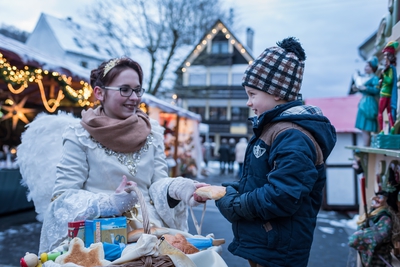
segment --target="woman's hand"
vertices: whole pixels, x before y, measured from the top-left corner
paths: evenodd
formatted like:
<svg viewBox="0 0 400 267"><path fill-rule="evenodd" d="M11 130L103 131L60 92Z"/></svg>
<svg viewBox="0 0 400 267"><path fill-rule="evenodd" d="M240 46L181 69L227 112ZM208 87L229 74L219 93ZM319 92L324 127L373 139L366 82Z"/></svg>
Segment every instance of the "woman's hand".
<svg viewBox="0 0 400 267"><path fill-rule="evenodd" d="M196 206L200 204L205 202L207 199L205 199L197 195L195 192L197 188L205 186L209 186L208 184L195 182L192 179L180 177L177 177L172 179L173 180L170 184L168 190L169 196L174 199L184 201L184 203L190 206Z"/></svg>
<svg viewBox="0 0 400 267"><path fill-rule="evenodd" d="M195 190L193 194L193 199L197 202L201 203L205 203L205 202L210 199L209 198L205 198L197 195L196 192ZM195 183L196 190L197 189L201 187L211 186L209 185L211 184L201 183Z"/></svg>
<svg viewBox="0 0 400 267"><path fill-rule="evenodd" d="M132 181L128 181L126 176L124 174L122 177L122 180L120 184L117 188L115 192L118 193L122 193L120 192L126 191L127 193L131 193L129 192L133 191L133 187L138 185L136 183Z"/></svg>
<svg viewBox="0 0 400 267"><path fill-rule="evenodd" d="M103 217L107 217L111 216L120 215L129 210L138 202L138 198L136 194L132 189L138 185L132 181L128 181L126 176L124 175L120 184L115 191L115 192L108 196L108 199L101 204L101 212L100 212Z"/></svg>

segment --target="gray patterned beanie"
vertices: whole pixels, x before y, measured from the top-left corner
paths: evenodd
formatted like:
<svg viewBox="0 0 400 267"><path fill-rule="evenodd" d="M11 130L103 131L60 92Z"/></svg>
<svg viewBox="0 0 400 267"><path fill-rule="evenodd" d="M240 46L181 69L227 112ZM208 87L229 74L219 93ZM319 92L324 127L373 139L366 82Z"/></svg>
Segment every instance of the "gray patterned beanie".
<svg viewBox="0 0 400 267"><path fill-rule="evenodd" d="M253 63L249 65L244 74L242 81L242 86L246 86L257 89L278 97L284 100L291 101L296 100L300 90L304 71L304 63L306 56L304 51L297 39L293 37L289 37L277 43L278 46L267 48Z"/></svg>

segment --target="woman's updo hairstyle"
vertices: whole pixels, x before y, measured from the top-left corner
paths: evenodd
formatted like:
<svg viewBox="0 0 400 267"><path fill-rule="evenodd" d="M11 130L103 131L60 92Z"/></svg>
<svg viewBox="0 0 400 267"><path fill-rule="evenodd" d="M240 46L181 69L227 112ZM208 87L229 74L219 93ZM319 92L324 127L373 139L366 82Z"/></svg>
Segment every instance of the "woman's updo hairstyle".
<svg viewBox="0 0 400 267"><path fill-rule="evenodd" d="M90 83L93 89L97 86L102 87L109 85L120 72L128 68L135 70L138 74L141 87L142 86L143 74L141 66L135 61L127 57L123 57L121 58L117 58L109 60L104 62L97 68L91 71L90 79Z"/></svg>

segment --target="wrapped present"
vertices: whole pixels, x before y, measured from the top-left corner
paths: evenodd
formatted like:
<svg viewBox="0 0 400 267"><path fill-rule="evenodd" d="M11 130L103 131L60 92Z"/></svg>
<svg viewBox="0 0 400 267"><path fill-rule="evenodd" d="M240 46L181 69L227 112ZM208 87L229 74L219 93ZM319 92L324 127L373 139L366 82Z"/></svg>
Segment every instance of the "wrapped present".
<svg viewBox="0 0 400 267"><path fill-rule="evenodd" d="M85 226L85 221L81 220L82 221L68 222L68 239L70 242L73 238L78 237L82 240L85 241L85 236L84 232Z"/></svg>

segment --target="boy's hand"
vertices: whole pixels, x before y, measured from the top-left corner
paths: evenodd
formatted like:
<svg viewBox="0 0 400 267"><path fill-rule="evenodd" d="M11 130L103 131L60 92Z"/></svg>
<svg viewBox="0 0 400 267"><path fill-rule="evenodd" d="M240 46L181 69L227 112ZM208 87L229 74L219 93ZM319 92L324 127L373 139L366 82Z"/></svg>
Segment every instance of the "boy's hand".
<svg viewBox="0 0 400 267"><path fill-rule="evenodd" d="M225 187L232 186L237 192L239 189L239 182L227 182L220 184Z"/></svg>
<svg viewBox="0 0 400 267"><path fill-rule="evenodd" d="M236 191L236 189L231 186L227 186L226 188L226 192L225 196L220 199L215 201L215 203L222 215L230 222L239 221L237 220L243 219L235 212L233 204L236 198L239 198L240 194Z"/></svg>

